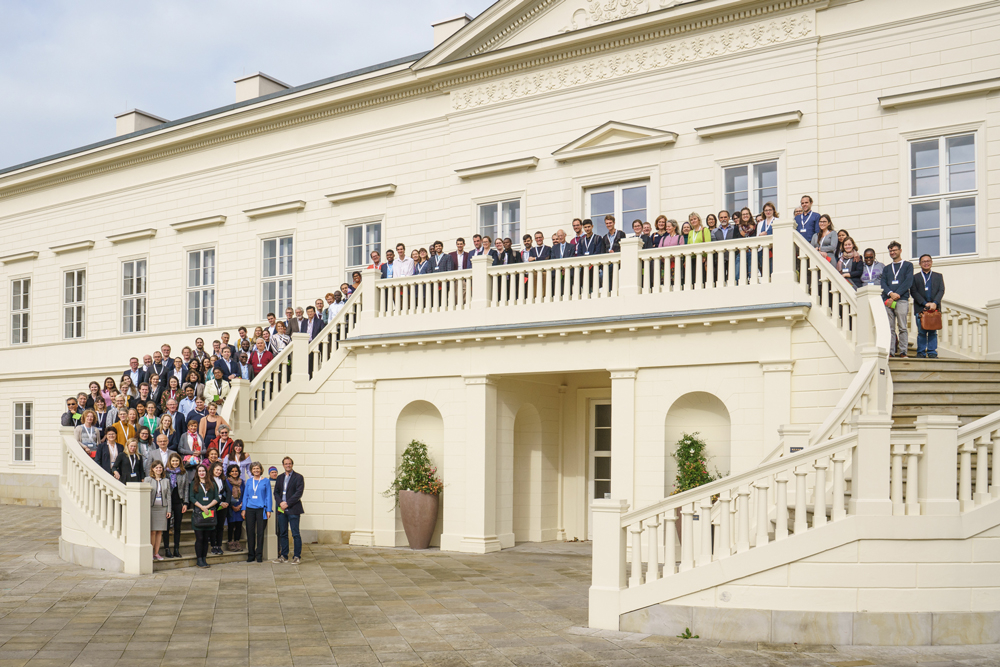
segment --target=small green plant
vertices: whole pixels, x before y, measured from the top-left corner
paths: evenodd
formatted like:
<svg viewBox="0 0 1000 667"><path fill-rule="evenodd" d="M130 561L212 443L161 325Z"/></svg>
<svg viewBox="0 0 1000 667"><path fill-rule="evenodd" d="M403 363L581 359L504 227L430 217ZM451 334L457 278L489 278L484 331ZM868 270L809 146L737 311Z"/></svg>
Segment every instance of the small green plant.
<svg viewBox="0 0 1000 667"><path fill-rule="evenodd" d="M383 494L384 497L394 497L398 505L398 495L400 491L411 491L435 495L439 495L443 490L443 481L436 476L437 467L432 466L428 453L426 444L414 439L403 452L400 463L394 471L394 480Z"/></svg>
<svg viewBox="0 0 1000 667"><path fill-rule="evenodd" d="M705 452L707 445L704 440L697 437L700 433L696 432L692 434L684 433L676 445L675 452L671 455L677 461L677 470L673 495L699 487L721 477L717 472L713 474L708 471L708 464Z"/></svg>
<svg viewBox="0 0 1000 667"><path fill-rule="evenodd" d="M701 638L697 635L693 635L689 628L685 628L685 631L681 634L676 636L679 638L684 639Z"/></svg>

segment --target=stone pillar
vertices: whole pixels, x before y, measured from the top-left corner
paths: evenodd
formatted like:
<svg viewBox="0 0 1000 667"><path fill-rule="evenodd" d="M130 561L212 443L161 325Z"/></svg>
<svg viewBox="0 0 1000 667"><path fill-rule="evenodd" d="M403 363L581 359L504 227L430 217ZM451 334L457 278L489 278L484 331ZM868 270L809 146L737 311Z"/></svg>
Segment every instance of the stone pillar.
<svg viewBox="0 0 1000 667"><path fill-rule="evenodd" d="M793 215L782 219L774 219L772 228L773 240L773 272L771 280L776 283L790 285L795 282L794 247L793 235L797 233ZM761 267L762 271L766 268L767 256L765 251L763 259L765 265Z"/></svg>
<svg viewBox="0 0 1000 667"><path fill-rule="evenodd" d="M365 323L372 323L376 318L379 310L378 293L376 282L380 276L380 272L374 269L366 269L361 270L362 276L362 282L359 290L361 293L362 305L358 317L358 324Z"/></svg>
<svg viewBox="0 0 1000 667"><path fill-rule="evenodd" d="M598 499L592 501L593 531L592 583L589 593L589 627L617 631L619 628L621 592L626 588L626 534L621 525L621 517L629 509L629 504L623 500ZM668 554L668 560L673 556Z"/></svg>
<svg viewBox="0 0 1000 667"><path fill-rule="evenodd" d="M465 524L459 551L473 553L486 553L499 551L501 547L496 528L497 484L497 390L494 380L487 376L465 376L467 415L464 482L466 486L465 509Z"/></svg>
<svg viewBox="0 0 1000 667"><path fill-rule="evenodd" d="M791 378L794 361L787 359L782 360L762 361L760 365L763 373L762 438L762 447L759 455L764 456L776 446L780 428L792 422L791 413Z"/></svg>
<svg viewBox="0 0 1000 667"><path fill-rule="evenodd" d="M124 485L126 502L124 522L127 536L124 550L123 569L126 574L151 574L153 559L152 546L150 542L150 500L151 486L144 482L139 483L128 483Z"/></svg>
<svg viewBox="0 0 1000 667"><path fill-rule="evenodd" d="M638 253L642 245L642 238L628 237L620 242L621 255L620 276L618 280L619 296L626 298L639 296L640 267Z"/></svg>
<svg viewBox="0 0 1000 667"><path fill-rule="evenodd" d="M612 408L611 451L611 496L631 504L635 504L635 389L637 370L632 369L611 369Z"/></svg>
<svg viewBox="0 0 1000 667"><path fill-rule="evenodd" d="M374 393L376 384L376 380L355 380L356 408L356 472L355 495L355 527L350 537L350 544L358 546L374 546Z"/></svg>
<svg viewBox="0 0 1000 667"><path fill-rule="evenodd" d="M858 443L853 457L852 484L852 496L850 502L850 514L877 516L892 516L892 508L890 493L890 471L891 461L890 446L891 418L884 415L863 415L856 418L854 424L858 433Z"/></svg>
<svg viewBox="0 0 1000 667"><path fill-rule="evenodd" d="M958 417L953 415L921 415L916 418L916 431L925 435L926 443L918 464L918 495L922 515L933 516L956 516L960 514L960 506L957 494L958 444L957 432L960 425Z"/></svg>
<svg viewBox="0 0 1000 667"><path fill-rule="evenodd" d="M292 383L298 385L304 385L308 383L309 379L308 371L309 349L309 335L306 333L294 333L291 335L292 355Z"/></svg>
<svg viewBox="0 0 1000 667"><path fill-rule="evenodd" d="M487 271L492 262L492 257L487 254L473 256L471 260L472 266L472 293L470 302L472 310L485 310L489 301L491 288L488 271Z"/></svg>

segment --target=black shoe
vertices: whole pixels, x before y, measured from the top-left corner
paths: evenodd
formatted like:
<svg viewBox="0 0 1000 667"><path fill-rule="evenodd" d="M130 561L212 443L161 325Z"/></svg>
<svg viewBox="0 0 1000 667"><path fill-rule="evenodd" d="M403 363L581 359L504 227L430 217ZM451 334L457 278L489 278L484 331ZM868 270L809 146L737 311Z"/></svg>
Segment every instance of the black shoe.
<svg viewBox="0 0 1000 667"><path fill-rule="evenodd" d="M256 561L257 563L261 563L263 562L262 558L257 558Z"/></svg>
<svg viewBox="0 0 1000 667"><path fill-rule="evenodd" d="M204 558L197 558L197 566L200 567L205 568L209 567L209 566Z"/></svg>
<svg viewBox="0 0 1000 667"><path fill-rule="evenodd" d="M174 558L175 556L174 551L168 548L165 548L164 552L165 550L164 556L169 559L170 558Z"/></svg>
<svg viewBox="0 0 1000 667"><path fill-rule="evenodd" d="M252 563L255 562L255 559L251 556L246 559L247 564L248 563Z"/></svg>
<svg viewBox="0 0 1000 667"><path fill-rule="evenodd" d="M174 549L173 553L173 557L176 558L184 558L179 550L179 546Z"/></svg>

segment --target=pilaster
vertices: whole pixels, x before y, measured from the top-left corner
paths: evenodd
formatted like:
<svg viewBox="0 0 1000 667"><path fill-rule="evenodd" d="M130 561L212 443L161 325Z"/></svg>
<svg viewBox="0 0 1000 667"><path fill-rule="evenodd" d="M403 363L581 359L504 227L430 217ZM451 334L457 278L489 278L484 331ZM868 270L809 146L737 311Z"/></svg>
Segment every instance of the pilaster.
<svg viewBox="0 0 1000 667"><path fill-rule="evenodd" d="M612 397L611 462L611 493L614 498L621 499L633 506L635 501L635 388L637 368L610 369Z"/></svg>
<svg viewBox="0 0 1000 667"><path fill-rule="evenodd" d="M763 377L763 393L764 399L762 407L763 422L762 427L762 445L761 454L771 451L775 445L774 440L779 437L780 429L791 422L791 379L794 361L790 359L760 361Z"/></svg>
<svg viewBox="0 0 1000 667"><path fill-rule="evenodd" d="M474 553L486 553L498 551L502 548L497 535L497 389L495 381L488 376L465 376L466 393L467 441L465 452L465 481L466 487L465 510L465 524L459 551Z"/></svg>
<svg viewBox="0 0 1000 667"><path fill-rule="evenodd" d="M374 546L374 397L376 380L354 380L356 400L356 477L355 502L355 528L350 537L350 544L358 546Z"/></svg>

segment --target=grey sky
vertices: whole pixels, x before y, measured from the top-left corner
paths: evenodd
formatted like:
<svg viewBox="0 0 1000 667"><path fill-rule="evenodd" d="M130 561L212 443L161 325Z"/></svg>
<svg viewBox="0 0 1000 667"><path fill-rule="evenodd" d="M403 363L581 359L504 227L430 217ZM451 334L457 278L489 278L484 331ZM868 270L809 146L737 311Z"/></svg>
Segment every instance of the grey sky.
<svg viewBox="0 0 1000 667"><path fill-rule="evenodd" d="M475 17L494 0L283 0L154 0L147 2L109 0L0 0L0 169L114 136L114 115L133 107L171 120L234 102L236 77L260 70L293 86L426 50L433 46L431 23L465 13Z"/></svg>

